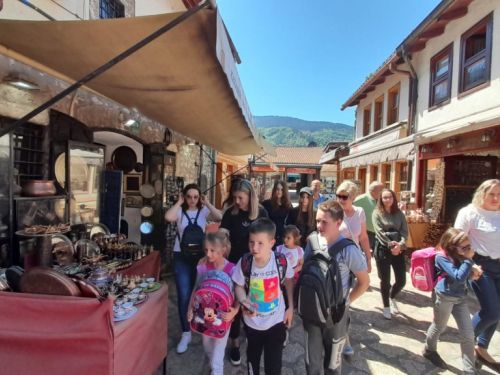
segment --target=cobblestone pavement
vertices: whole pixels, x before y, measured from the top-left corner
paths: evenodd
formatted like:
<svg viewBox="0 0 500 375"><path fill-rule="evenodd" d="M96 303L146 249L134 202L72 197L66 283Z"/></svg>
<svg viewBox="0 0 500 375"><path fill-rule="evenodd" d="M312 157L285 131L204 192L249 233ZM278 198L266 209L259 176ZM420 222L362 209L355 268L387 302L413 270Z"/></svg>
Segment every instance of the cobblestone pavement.
<svg viewBox="0 0 500 375"><path fill-rule="evenodd" d="M344 361L342 374L381 374L385 375L400 374L418 375L423 374L462 374L462 370L458 331L454 319L450 318L448 328L442 336L438 347L438 351L451 369L444 371L435 367L421 355L427 330L432 320L433 315L430 294L421 292L413 288L409 276L405 289L397 298L402 313L390 321L386 320L382 317L382 304L378 286L379 282L376 273L376 267L374 263L371 278L371 287L351 308L351 323L350 330L351 344L355 351L355 356ZM169 328L167 370L168 375L187 375L210 374L209 370L204 367L204 354L200 336L193 333L193 340L186 353L176 354L176 346L181 334L176 305L176 294L173 277L168 281L170 288L169 313ZM295 317L290 333L290 341L283 354L283 375L305 375L303 332L301 318ZM242 365L235 367L229 361L227 352L224 375L246 375L246 344L243 336L241 343ZM490 347L490 352L500 361L500 334L496 333ZM470 298L471 313L477 311L478 305L476 299ZM489 369L483 368L477 374L494 374ZM265 374L262 368L261 374Z"/></svg>

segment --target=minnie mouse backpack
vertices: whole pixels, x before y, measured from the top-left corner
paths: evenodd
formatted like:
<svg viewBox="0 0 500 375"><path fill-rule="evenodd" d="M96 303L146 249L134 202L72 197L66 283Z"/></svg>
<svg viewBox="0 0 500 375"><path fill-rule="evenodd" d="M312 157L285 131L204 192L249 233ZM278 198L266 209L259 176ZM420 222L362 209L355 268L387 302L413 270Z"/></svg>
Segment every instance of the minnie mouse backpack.
<svg viewBox="0 0 500 375"><path fill-rule="evenodd" d="M234 301L233 284L225 269L224 271L212 270L207 272L202 275L196 291L193 296L193 318L190 324L191 330L213 338L220 338L224 337L230 328L231 322L226 322L221 318L221 313L230 311ZM235 265L229 264L225 267L232 267Z"/></svg>

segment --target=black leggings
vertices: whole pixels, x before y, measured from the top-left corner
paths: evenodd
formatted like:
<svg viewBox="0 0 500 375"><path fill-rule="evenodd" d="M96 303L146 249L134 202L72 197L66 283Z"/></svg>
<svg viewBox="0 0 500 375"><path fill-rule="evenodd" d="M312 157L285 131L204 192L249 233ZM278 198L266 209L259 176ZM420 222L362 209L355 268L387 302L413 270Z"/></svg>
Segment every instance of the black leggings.
<svg viewBox="0 0 500 375"><path fill-rule="evenodd" d="M283 322L281 322L266 330L262 331L253 329L246 325L245 326L245 330L247 334L248 343L247 352L247 357L248 375L260 375L260 365L262 354L264 352L264 367L266 375L281 375L282 363L283 346L286 336L286 327Z"/></svg>
<svg viewBox="0 0 500 375"><path fill-rule="evenodd" d="M406 264L404 255L402 253L397 256L389 255L384 259L380 259L376 261L378 272L378 276L380 280L380 286L384 307L389 307L389 298L395 298L398 293L403 289L406 283ZM391 286L390 282L391 280L391 265L394 272L395 278L395 284Z"/></svg>

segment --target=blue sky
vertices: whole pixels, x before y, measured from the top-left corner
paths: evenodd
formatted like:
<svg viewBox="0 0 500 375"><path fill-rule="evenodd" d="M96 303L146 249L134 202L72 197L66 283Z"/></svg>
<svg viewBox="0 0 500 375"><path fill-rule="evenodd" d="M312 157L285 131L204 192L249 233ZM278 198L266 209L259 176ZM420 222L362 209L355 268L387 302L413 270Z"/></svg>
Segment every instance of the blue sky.
<svg viewBox="0 0 500 375"><path fill-rule="evenodd" d="M438 0L253 0L217 0L221 14L242 60L238 70L253 115L275 115L296 117L306 120L339 122L354 125L354 108L349 108L342 112L339 108L364 81L369 74L378 68L403 40L429 13L438 4Z"/></svg>

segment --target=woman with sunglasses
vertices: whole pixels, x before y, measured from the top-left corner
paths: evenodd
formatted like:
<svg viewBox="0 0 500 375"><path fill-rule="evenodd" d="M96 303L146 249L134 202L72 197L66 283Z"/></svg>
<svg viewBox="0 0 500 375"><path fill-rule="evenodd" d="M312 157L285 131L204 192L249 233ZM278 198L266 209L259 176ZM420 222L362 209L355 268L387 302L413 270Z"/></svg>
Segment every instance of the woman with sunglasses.
<svg viewBox="0 0 500 375"><path fill-rule="evenodd" d="M290 212L289 220L287 220L287 224L295 225L299 230L301 238L300 239L300 245L304 250L306 247L308 238L312 233L317 231L316 222L316 210L313 205L313 190L309 187L303 187L299 193L299 205L293 208Z"/></svg>
<svg viewBox="0 0 500 375"><path fill-rule="evenodd" d="M188 307L193 289L195 285L197 274L197 264L201 257L205 254L200 252L200 257L189 255L181 252L180 243L184 230L189 223L188 218L192 223L196 222L205 231L207 221L221 221L222 217L221 213L211 204L201 192L199 186L195 184L187 184L179 195L177 203L168 210L165 214L165 220L169 222L177 222L178 235L176 239L173 251L173 260L178 301L178 309L182 332L182 337L177 347L177 353L184 353L187 349L188 345L191 341L191 333L189 324L187 318Z"/></svg>
<svg viewBox="0 0 500 375"><path fill-rule="evenodd" d="M384 307L383 314L385 319L392 320L391 311L394 315L401 313L394 298L403 289L406 283L406 263L403 251L406 247L406 241L408 237L408 228L406 218L404 214L399 208L395 193L390 189L383 189L376 208L372 216L376 239L374 254L377 266L381 292ZM391 266L393 270L395 278L395 283L391 286Z"/></svg>
<svg viewBox="0 0 500 375"><path fill-rule="evenodd" d="M468 235L475 252L473 260L477 265L482 267L483 274L476 280L470 282L480 304L480 311L473 316L472 322L477 343L475 353L478 360L491 369L500 374L500 363L493 359L488 352L488 346L496 330L500 317L500 192L500 180L492 179L484 182L479 186L474 195L471 204L461 209L458 213L454 227L462 230Z"/></svg>
<svg viewBox="0 0 500 375"><path fill-rule="evenodd" d="M287 182L279 180L274 183L271 198L262 202L263 207L265 208L268 214L269 218L276 226L275 244L273 248L274 249L283 243L283 232L292 206L290 199Z"/></svg>

